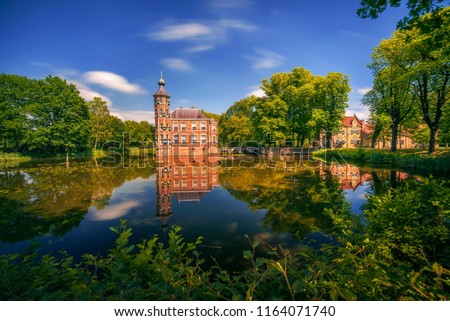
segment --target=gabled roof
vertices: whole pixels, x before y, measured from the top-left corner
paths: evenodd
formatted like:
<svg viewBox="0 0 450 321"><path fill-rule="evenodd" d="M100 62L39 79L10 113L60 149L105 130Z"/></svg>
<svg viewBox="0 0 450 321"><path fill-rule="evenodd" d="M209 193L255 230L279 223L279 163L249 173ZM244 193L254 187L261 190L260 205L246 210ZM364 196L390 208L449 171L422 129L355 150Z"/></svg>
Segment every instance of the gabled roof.
<svg viewBox="0 0 450 321"><path fill-rule="evenodd" d="M362 126L362 121L358 119L356 115L355 114L352 116L345 116L343 120L343 126L346 127L352 127L351 122L354 120L352 119L356 119L361 126Z"/></svg>
<svg viewBox="0 0 450 321"><path fill-rule="evenodd" d="M202 114L201 111L194 107L192 108L187 108L179 107L171 113L171 118L174 119L207 119L207 117Z"/></svg>

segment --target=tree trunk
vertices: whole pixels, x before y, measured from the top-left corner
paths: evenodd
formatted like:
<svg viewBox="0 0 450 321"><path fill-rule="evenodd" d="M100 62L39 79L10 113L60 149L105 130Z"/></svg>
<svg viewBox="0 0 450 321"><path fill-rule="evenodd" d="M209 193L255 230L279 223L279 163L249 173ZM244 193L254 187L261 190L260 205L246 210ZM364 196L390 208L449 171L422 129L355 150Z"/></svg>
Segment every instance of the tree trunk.
<svg viewBox="0 0 450 321"><path fill-rule="evenodd" d="M398 123L394 122L392 124L392 133L391 148L391 152L393 152L397 151L397 146L398 128Z"/></svg>
<svg viewBox="0 0 450 321"><path fill-rule="evenodd" d="M98 142L98 138L96 136L94 146L94 150L96 150Z"/></svg>
<svg viewBox="0 0 450 321"><path fill-rule="evenodd" d="M428 154L430 154L434 152L436 148L437 140L437 136L438 132L437 127L438 126L434 125L430 127L430 138L429 143Z"/></svg>
<svg viewBox="0 0 450 321"><path fill-rule="evenodd" d="M330 148L332 147L331 142L332 136L331 132L328 132L327 130L326 135L326 148Z"/></svg>
<svg viewBox="0 0 450 321"><path fill-rule="evenodd" d="M371 148L375 148L376 142L380 134L381 130L380 130L376 128L375 128L372 138L371 144Z"/></svg>

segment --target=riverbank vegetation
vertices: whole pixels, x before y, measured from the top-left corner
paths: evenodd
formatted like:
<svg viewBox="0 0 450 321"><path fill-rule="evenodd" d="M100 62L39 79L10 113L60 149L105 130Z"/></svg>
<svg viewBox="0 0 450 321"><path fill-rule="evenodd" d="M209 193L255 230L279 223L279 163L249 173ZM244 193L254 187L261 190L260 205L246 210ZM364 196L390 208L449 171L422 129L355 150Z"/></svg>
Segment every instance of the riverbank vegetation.
<svg viewBox="0 0 450 321"><path fill-rule="evenodd" d="M345 163L346 161L364 164L381 165L402 168L409 168L421 170L442 171L450 171L450 150L446 148L442 148L429 155L425 150L415 149L409 149L399 150L396 152L391 152L387 150L363 148L359 148L355 149L325 149L313 152L313 156L324 160L328 162L332 162Z"/></svg>
<svg viewBox="0 0 450 321"><path fill-rule="evenodd" d="M129 244L132 231L123 221L119 227L110 229L118 235L114 247L105 258L86 253L78 264L72 257L65 255L60 259L47 254L39 258L39 253L35 248L20 254L3 255L0 259L0 298L4 300L449 300L450 286L449 220L450 216L450 187L448 182L428 180L417 182L406 182L395 189L391 188L369 197L363 218L351 214L347 205L326 208L323 213L333 221L335 228L330 234L336 242L317 247L305 245L299 252L293 253L278 247L273 247L268 257L257 257L255 251L259 243L247 237L250 248L242 253L248 267L241 271L231 272L220 269L220 262L212 268L205 268L200 246L202 237L193 242L187 242L183 239L180 227L172 227L166 244L154 237L139 244Z"/></svg>

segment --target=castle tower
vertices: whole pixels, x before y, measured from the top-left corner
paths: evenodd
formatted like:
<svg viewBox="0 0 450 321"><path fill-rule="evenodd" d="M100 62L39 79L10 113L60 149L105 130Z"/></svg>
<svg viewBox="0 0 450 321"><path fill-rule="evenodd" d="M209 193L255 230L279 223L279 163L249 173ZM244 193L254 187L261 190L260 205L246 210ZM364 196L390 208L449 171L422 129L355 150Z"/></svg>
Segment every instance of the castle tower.
<svg viewBox="0 0 450 321"><path fill-rule="evenodd" d="M155 157L157 173L156 180L157 193L156 198L156 216L160 218L163 229L167 227L168 221L172 214L171 190L172 180L172 136L170 114L170 96L164 88L165 84L161 68L161 76L158 82L159 88L157 92L153 95L154 99L155 131Z"/></svg>
<svg viewBox="0 0 450 321"><path fill-rule="evenodd" d="M172 141L171 125L170 116L170 95L166 91L164 87L165 85L165 81L162 75L162 69L161 72L161 76L158 82L159 88L157 92L153 95L154 99L155 130L155 140L156 160L158 163L163 162L170 162L172 155L171 147Z"/></svg>

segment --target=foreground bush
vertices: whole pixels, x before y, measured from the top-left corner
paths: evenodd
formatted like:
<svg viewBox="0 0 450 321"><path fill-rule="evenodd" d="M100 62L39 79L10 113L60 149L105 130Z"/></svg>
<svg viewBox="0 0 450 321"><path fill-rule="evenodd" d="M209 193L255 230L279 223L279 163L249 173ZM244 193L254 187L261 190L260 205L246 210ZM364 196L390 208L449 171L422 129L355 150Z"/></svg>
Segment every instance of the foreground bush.
<svg viewBox="0 0 450 321"><path fill-rule="evenodd" d="M249 250L243 252L243 257L249 263L246 270L232 274L217 267L206 269L202 267L204 262L197 248L202 239L192 243L185 242L180 234L181 228L175 226L170 230L168 243L165 247L156 237L131 246L128 241L133 232L122 222L121 226L112 229L117 235L116 245L104 259L86 253L80 263L74 263L73 258L65 256L60 259L47 255L39 258L36 250L20 254L5 255L0 258L0 300L9 300L331 300L449 300L450 285L449 259L450 189L447 183L429 180L422 182L409 183L395 190L390 189L382 195L370 197L365 209L366 214L364 223L351 215L348 206L324 210L333 221L335 228L333 235L335 243L324 245L318 250L305 246L304 250L294 253L278 248L271 249L271 258L255 258L255 250L259 243L249 240Z"/></svg>

